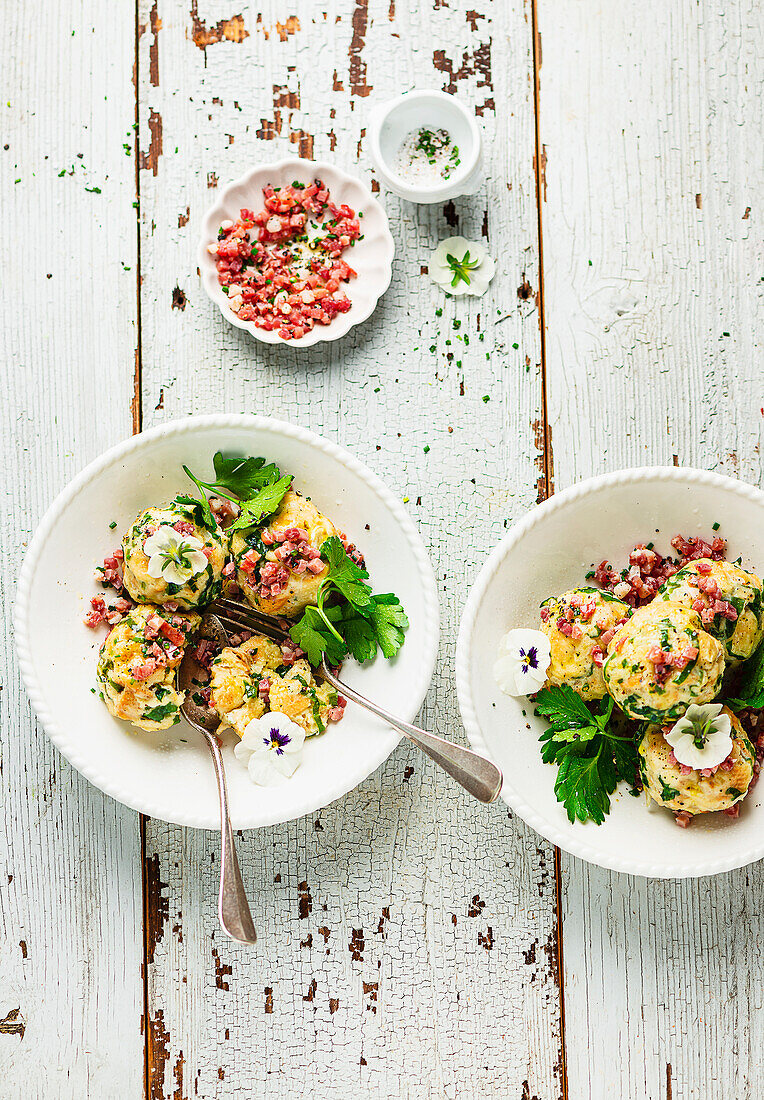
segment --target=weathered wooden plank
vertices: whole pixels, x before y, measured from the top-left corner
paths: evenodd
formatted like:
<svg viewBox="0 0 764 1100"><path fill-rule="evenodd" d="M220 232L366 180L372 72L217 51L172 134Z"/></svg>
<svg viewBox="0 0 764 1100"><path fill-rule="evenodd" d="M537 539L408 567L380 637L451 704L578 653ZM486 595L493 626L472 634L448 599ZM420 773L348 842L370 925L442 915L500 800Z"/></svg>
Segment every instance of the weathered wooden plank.
<svg viewBox="0 0 764 1100"><path fill-rule="evenodd" d="M423 712L428 726L462 737L450 679L457 617L484 550L537 496L540 388L531 32L523 12L483 1L421 7L389 3L309 5L247 7L233 19L230 4L169 2L141 6L140 102L142 147L143 397L145 424L196 411L264 411L308 425L350 446L406 498L439 568L444 624L440 670ZM349 796L314 817L242 837L240 854L261 939L250 954L220 938L215 921L216 838L150 822L147 839L155 921L149 970L154 1096L447 1096L560 1096L560 1006L555 980L554 853L500 807L478 810L413 750L401 745L387 765ZM371 105L414 83L448 87L471 101L486 127L489 179L481 195L436 210L417 209L385 196L398 249L393 284L374 317L340 343L306 352L264 348L222 321L203 294L194 269L198 225L217 185L244 172L252 162L293 152L331 158L367 174L365 127ZM456 225L469 236L485 232L501 268L490 297L468 304L444 303L422 272L431 248ZM474 517L485 526L484 546L474 544Z"/></svg>
<svg viewBox="0 0 764 1100"><path fill-rule="evenodd" d="M67 480L108 445L130 433L136 339L136 228L133 162L121 145L132 146L135 94L131 82L134 46L133 15L101 0L84 7L34 1L3 12L8 48L4 63L2 181L4 235L0 247L4 289L2 312L6 363L0 433L6 484L0 527L4 568L1 578L5 637L10 636L10 613L18 564L41 514ZM141 1097L143 1089L140 852L137 816L89 787L53 749L31 715L11 652L3 653L1 773L5 823L0 884L0 1092L7 1097Z"/></svg>
<svg viewBox="0 0 764 1100"><path fill-rule="evenodd" d="M762 235L756 227L757 199L762 193L762 118L761 7L748 0L714 6L645 4L636 20L624 18L623 6L608 0L597 7L540 5L542 46L540 130L545 152L546 199L543 212L548 396L557 488L593 473L654 462L704 466L757 482L761 477L762 403L761 305ZM721 1093L747 1099L761 1094L754 1067L762 1039L760 952L749 950L760 934L761 866L697 882L655 882L604 872L563 856L563 908L567 1059L571 1097L704 1098Z"/></svg>

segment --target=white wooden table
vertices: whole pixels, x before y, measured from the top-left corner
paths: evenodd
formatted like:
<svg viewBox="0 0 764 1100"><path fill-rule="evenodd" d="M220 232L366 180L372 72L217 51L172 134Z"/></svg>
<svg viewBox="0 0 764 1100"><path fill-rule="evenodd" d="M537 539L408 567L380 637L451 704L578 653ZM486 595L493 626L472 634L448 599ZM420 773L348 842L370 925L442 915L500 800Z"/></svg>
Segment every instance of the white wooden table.
<svg viewBox="0 0 764 1100"><path fill-rule="evenodd" d="M2 513L5 613L9 615L18 560L43 510L80 467L130 432L193 412L260 411L307 425L352 449L408 501L439 575L444 626L438 672L422 713L430 728L462 738L450 668L465 590L505 526L550 492L593 473L644 463L697 465L760 482L764 395L762 363L763 18L758 0L645 0L639 6L580 0L298 0L236 6L227 0L98 1L33 0L6 7L2 126L4 396L1 435L6 492ZM599 870L558 853L500 805L481 810L406 744L355 792L308 819L242 836L239 849L261 942L255 952L231 944L216 927L217 838L138 817L90 788L52 748L33 720L10 651L6 656L0 771L6 829L0 887L0 1096L11 1098L437 1098L757 1100L764 1043L761 865L696 883L649 882ZM340 342L303 352L266 348L224 322L202 292L194 259L200 220L218 187L257 161L294 153L328 159L370 178L365 126L373 105L412 85L443 87L473 105L487 136L487 183L475 198L417 209L381 192L398 246L392 286L373 318ZM421 271L434 244L454 229L486 239L500 269L487 298L445 303ZM468 523L477 508L489 526L477 537Z"/></svg>

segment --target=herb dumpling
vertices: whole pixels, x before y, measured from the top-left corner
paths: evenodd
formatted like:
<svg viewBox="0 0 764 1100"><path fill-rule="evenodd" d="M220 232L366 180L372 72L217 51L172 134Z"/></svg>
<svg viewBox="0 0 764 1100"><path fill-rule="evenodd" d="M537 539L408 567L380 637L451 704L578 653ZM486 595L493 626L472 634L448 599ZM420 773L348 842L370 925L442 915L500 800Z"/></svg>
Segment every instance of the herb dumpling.
<svg viewBox="0 0 764 1100"><path fill-rule="evenodd" d="M619 707L630 717L660 722L681 717L691 703L711 702L719 692L725 668L725 651L721 643L704 630L698 613L679 605L656 600L637 610L621 628L610 643L603 669L605 685Z"/></svg>
<svg viewBox="0 0 764 1100"><path fill-rule="evenodd" d="M602 668L607 647L615 632L631 613L629 606L610 594L593 588L581 587L548 599L541 604L541 629L550 639L551 661L547 674L547 686L568 685L585 700L599 699L607 695Z"/></svg>
<svg viewBox="0 0 764 1100"><path fill-rule="evenodd" d="M638 746L640 770L644 788L656 803L671 810L695 814L728 809L746 796L754 773L754 750L735 714L724 706L722 713L728 715L731 721L732 750L728 759L706 776L700 770L684 768L676 761L659 725L648 725Z"/></svg>
<svg viewBox="0 0 764 1100"><path fill-rule="evenodd" d="M764 636L764 598L761 578L735 564L707 559L698 559L687 564L664 583L655 599L680 604L699 612L704 628L724 645L727 657L731 661L744 661L753 654Z"/></svg>
<svg viewBox="0 0 764 1100"><path fill-rule="evenodd" d="M284 713L294 722L304 728L308 737L324 732L329 721L335 720L342 712L337 713L338 696L335 690L327 683L317 683L314 679L309 663L303 659L299 659L281 675L274 676L269 689L269 711Z"/></svg>
<svg viewBox="0 0 764 1100"><path fill-rule="evenodd" d="M254 635L239 646L224 648L211 665L211 704L220 716L223 725L230 725L241 738L249 723L270 711L284 714L305 730L307 737L323 733L329 721L338 720L342 713L337 694L331 685L315 681L307 660L299 659L286 666L280 646L261 635Z"/></svg>
<svg viewBox="0 0 764 1100"><path fill-rule="evenodd" d="M122 544L124 557L123 568L124 584L130 596L137 602L163 605L172 602L183 609L192 609L216 598L222 588L222 575L228 551L228 536L217 524L206 519L201 504L188 504L175 500L141 512L125 535Z"/></svg>
<svg viewBox="0 0 764 1100"><path fill-rule="evenodd" d="M111 631L101 648L97 669L97 681L105 704L114 717L128 721L138 728L150 732L166 729L179 721L179 710L185 696L176 687L176 672L188 640L200 624L200 615L169 613L159 606L142 605L132 609Z"/></svg>
<svg viewBox="0 0 764 1100"><path fill-rule="evenodd" d="M327 569L326 563L321 559L320 550L324 542L338 533L331 521L317 509L313 503L291 488L286 493L278 509L269 519L267 525L244 531L234 531L231 542L231 550L236 566L236 579L249 603L265 615L295 617L309 605L316 603L318 589Z"/></svg>
<svg viewBox="0 0 764 1100"><path fill-rule="evenodd" d="M211 667L211 704L221 718L221 724L231 726L241 738L250 721L262 717L266 710L265 700L269 696L265 685L272 677L276 669L284 666L281 648L275 642L257 633L236 647L225 647L213 661Z"/></svg>

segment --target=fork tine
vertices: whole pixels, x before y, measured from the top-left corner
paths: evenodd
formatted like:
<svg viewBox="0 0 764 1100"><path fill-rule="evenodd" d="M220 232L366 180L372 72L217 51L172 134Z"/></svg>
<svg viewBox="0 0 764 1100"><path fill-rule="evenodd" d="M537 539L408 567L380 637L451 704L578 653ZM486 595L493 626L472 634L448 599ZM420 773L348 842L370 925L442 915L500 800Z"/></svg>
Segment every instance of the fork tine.
<svg viewBox="0 0 764 1100"><path fill-rule="evenodd" d="M238 629L244 628L261 633L279 642L287 641L288 635L274 620L262 615L250 608L229 600L217 600L210 608L220 619L226 618Z"/></svg>
<svg viewBox="0 0 764 1100"><path fill-rule="evenodd" d="M217 611L216 614L225 627L235 633L239 633L243 629L249 630L255 633L261 634L280 644L284 639L284 635L277 628L271 627L256 627L242 619L232 617L228 613L221 611Z"/></svg>

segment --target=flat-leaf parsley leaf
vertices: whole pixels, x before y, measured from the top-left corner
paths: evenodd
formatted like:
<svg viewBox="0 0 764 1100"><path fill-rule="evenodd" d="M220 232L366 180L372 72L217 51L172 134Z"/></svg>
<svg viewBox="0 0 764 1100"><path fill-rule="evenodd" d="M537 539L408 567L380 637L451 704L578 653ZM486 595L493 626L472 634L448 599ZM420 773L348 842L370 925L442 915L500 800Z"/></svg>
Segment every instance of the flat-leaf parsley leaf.
<svg viewBox="0 0 764 1100"><path fill-rule="evenodd" d="M620 780L634 782L638 765L637 749L633 737L617 734L611 726L613 700L609 699L602 710L595 711L568 685L541 689L536 698L536 712L550 720L551 725L540 737L543 762L557 764L558 772L555 784L555 795L565 808L570 821L591 819L600 825L610 810L610 797Z"/></svg>

